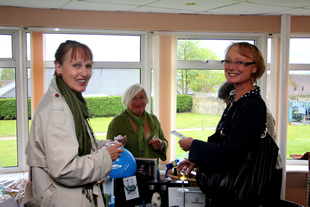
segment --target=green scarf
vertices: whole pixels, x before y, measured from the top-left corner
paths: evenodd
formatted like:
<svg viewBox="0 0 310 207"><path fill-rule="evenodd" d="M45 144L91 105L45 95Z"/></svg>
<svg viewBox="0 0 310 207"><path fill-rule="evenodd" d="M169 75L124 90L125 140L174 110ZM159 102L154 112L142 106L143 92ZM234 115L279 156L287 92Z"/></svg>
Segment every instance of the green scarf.
<svg viewBox="0 0 310 207"><path fill-rule="evenodd" d="M83 156L91 153L91 141L87 130L88 126L92 133L92 130L88 123L89 113L88 108L86 102L81 93L74 93L63 80L63 79L56 74L56 80L57 86L60 92L65 99L73 115L77 140L79 144L78 153L79 156ZM93 183L82 186L82 193L85 194L89 201L91 202L90 194L93 188ZM96 204L96 197L94 197L94 201Z"/></svg>
<svg viewBox="0 0 310 207"><path fill-rule="evenodd" d="M136 124L138 128L137 133L138 131L138 139L139 157L149 157L149 153L148 146L146 146L146 140L145 133L143 127L145 125L145 121L148 113L145 110L143 115L141 118L136 116L127 108L126 111L132 121Z"/></svg>

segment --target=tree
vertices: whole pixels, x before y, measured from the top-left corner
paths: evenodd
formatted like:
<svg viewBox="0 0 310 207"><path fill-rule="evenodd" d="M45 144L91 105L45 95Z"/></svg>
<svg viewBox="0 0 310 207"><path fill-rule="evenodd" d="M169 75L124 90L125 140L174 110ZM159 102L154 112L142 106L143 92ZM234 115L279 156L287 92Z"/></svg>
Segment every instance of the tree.
<svg viewBox="0 0 310 207"><path fill-rule="evenodd" d="M225 77L223 71L215 70L199 70L199 74L198 75L193 82L191 86L191 89L198 92L202 92L206 93L211 92L212 89L216 86L220 85L225 79Z"/></svg>
<svg viewBox="0 0 310 207"><path fill-rule="evenodd" d="M220 75L219 71L207 70L178 70L177 79L178 94L188 94L188 90L191 88L198 92L208 92L216 85L220 84L224 79L223 73ZM210 59L215 60L219 59L213 50L205 47L201 47L200 40L178 40L177 44L178 44L177 60L201 60L201 61Z"/></svg>
<svg viewBox="0 0 310 207"><path fill-rule="evenodd" d="M1 68L0 71L0 80L7 80L11 81L14 80L15 82L15 70L11 68Z"/></svg>

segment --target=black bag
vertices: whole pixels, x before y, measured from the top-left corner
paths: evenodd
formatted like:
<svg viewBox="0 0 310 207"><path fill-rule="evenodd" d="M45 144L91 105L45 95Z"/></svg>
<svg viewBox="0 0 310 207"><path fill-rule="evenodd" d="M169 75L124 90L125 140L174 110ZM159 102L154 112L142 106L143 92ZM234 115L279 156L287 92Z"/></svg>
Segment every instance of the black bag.
<svg viewBox="0 0 310 207"><path fill-rule="evenodd" d="M277 145L270 135L265 131L264 136L255 138L257 139L256 143L248 154L246 159L242 166L238 166L228 171L209 169L208 166L198 166L197 170L196 181L202 192L206 193L206 198L216 200L225 200L257 204L261 204L262 200L264 200L267 190L270 185L272 175L275 170L276 163L279 149ZM225 140L227 132L238 110L237 108L228 125L217 132L208 138L208 142L222 142ZM247 101L246 99L243 104Z"/></svg>

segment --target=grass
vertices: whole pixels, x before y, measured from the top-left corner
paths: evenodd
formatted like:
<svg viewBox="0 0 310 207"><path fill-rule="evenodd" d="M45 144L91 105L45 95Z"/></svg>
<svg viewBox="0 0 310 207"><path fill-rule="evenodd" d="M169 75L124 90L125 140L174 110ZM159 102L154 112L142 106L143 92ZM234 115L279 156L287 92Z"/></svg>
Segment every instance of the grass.
<svg viewBox="0 0 310 207"><path fill-rule="evenodd" d="M90 123L91 126L94 132L99 133L106 133L108 128L108 125L113 118L114 117L94 117L96 118L91 118L89 123Z"/></svg>
<svg viewBox="0 0 310 207"><path fill-rule="evenodd" d="M211 115L192 113L178 113L177 116L177 129L186 129L197 128L201 128L202 126L207 128L208 127L216 127L221 117L222 116L216 115Z"/></svg>
<svg viewBox="0 0 310 207"><path fill-rule="evenodd" d="M288 129L287 152L287 159L292 159L288 156L291 154L303 154L306 152L310 151L310 125L288 125Z"/></svg>
<svg viewBox="0 0 310 207"><path fill-rule="evenodd" d="M177 113L177 129L179 129L182 134L198 139L202 140L207 141L208 136L212 135L215 131L215 128L220 119L220 116L214 115L208 115L192 113ZM288 156L291 154L303 154L309 150L310 142L310 125L288 125L287 159L292 159ZM17 143L15 139L11 140L4 139L0 140L0 161L2 162L2 166L5 167L17 166ZM109 123L112 119L112 117L102 117L98 118L90 118L90 124L96 134L96 139L106 139L106 135L107 129ZM16 120L0 120L0 137L16 137ZM181 159L187 157L188 153L184 152L179 146L176 141L176 157ZM31 121L29 121L29 129L31 124ZM205 130L201 130L202 127Z"/></svg>
<svg viewBox="0 0 310 207"><path fill-rule="evenodd" d="M198 130L180 131L180 132L186 136L201 140L206 141L207 141L208 137L214 133L215 131L215 129L210 129L206 130ZM188 156L188 152L185 152L180 148L178 143L176 143L176 158L180 159L187 158ZM177 140L178 142L178 139Z"/></svg>
<svg viewBox="0 0 310 207"><path fill-rule="evenodd" d="M3 167L10 167L17 166L17 146L16 139L12 140L0 140L0 148L1 152L0 157L0 169L2 164Z"/></svg>

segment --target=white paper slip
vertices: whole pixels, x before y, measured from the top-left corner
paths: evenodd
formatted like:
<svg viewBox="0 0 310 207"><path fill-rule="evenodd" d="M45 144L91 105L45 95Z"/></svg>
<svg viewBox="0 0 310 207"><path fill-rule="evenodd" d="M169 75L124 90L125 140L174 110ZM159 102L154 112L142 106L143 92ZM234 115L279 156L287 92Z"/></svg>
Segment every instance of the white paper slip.
<svg viewBox="0 0 310 207"><path fill-rule="evenodd" d="M169 133L176 136L180 138L180 139L187 138L186 136L180 133L175 130L171 131Z"/></svg>

